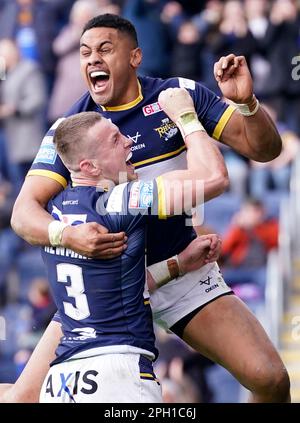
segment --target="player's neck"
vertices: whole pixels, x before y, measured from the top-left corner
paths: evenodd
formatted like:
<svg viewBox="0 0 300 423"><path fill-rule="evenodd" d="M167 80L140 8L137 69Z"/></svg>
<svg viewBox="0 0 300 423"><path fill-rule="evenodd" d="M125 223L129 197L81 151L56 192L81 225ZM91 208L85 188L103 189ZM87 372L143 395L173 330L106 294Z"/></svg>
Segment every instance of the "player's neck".
<svg viewBox="0 0 300 423"><path fill-rule="evenodd" d="M136 76L135 79L127 90L127 91L121 99L116 100L115 99L113 103L104 105L99 105L102 110L105 111L117 111L126 110L131 108L135 106L143 100L143 96L141 84Z"/></svg>
<svg viewBox="0 0 300 423"><path fill-rule="evenodd" d="M78 171L78 173L71 173L71 177L72 185L75 186L97 186L98 182L99 182L99 178L94 178L90 176L85 175L81 175Z"/></svg>
<svg viewBox="0 0 300 423"><path fill-rule="evenodd" d="M113 182L106 179L93 178L89 178L85 176L79 175L71 175L72 187L79 186L91 186L99 188L105 190L105 191L109 189L110 187L115 185Z"/></svg>

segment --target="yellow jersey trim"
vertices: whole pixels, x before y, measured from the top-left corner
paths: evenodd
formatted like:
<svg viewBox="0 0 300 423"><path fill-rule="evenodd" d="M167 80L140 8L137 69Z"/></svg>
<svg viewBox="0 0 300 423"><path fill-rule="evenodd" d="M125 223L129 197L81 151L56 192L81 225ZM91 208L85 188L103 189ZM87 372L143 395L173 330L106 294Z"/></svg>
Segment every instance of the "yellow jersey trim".
<svg viewBox="0 0 300 423"><path fill-rule="evenodd" d="M164 179L160 176L156 178L156 180L158 191L158 215L159 219L165 219L167 218L166 207L166 202L165 189L163 180Z"/></svg>
<svg viewBox="0 0 300 423"><path fill-rule="evenodd" d="M153 374L147 373L140 373L140 376L143 377L154 379L155 379L155 376Z"/></svg>
<svg viewBox="0 0 300 423"><path fill-rule="evenodd" d="M218 122L214 130L212 137L217 140L219 140L224 128L226 125L232 114L236 109L234 106L229 105L229 106L225 111Z"/></svg>
<svg viewBox="0 0 300 423"><path fill-rule="evenodd" d="M100 105L103 111L122 111L127 110L135 106L140 102L143 100L143 96L141 86L139 80L138 83L138 89L139 93L138 97L134 100L130 102L123 105L117 106L107 107Z"/></svg>
<svg viewBox="0 0 300 423"><path fill-rule="evenodd" d="M51 171L40 169L35 169L29 171L26 176L42 176L47 177L56 181L60 183L63 187L64 188L66 188L67 184L68 184L66 179L59 174Z"/></svg>
<svg viewBox="0 0 300 423"><path fill-rule="evenodd" d="M144 303L144 305L146 305L150 304L150 300L145 300Z"/></svg>
<svg viewBox="0 0 300 423"><path fill-rule="evenodd" d="M145 164L153 162L158 161L165 158L174 156L186 149L186 145L182 146L178 149L172 152L163 154L162 155L153 157L149 159L144 160L139 162L133 163L133 166L137 167Z"/></svg>

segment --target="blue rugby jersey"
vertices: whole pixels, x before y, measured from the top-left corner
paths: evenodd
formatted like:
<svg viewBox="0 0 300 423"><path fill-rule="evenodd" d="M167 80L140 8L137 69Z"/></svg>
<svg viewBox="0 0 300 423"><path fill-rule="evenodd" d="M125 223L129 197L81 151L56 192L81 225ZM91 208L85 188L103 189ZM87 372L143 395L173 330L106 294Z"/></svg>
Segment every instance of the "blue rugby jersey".
<svg viewBox="0 0 300 423"><path fill-rule="evenodd" d="M55 219L74 225L89 222L97 222L105 226L112 232L126 231L128 238L128 247L121 257L109 260L96 260L85 257L63 247L44 247L42 251L43 259L46 265L50 285L62 324L63 336L56 352L57 357L53 364L63 361L71 357L84 357L101 353L124 352L135 351L150 355L153 359L157 356L148 291L145 282L145 230L146 222L151 219L151 214L156 214L164 203L163 192L160 188L161 181L158 179L147 182L140 181L118 185L108 192L98 192L95 187L68 187L48 203L48 210Z"/></svg>
<svg viewBox="0 0 300 423"><path fill-rule="evenodd" d="M66 116L85 111L99 111L107 118L111 119L120 129L122 133L133 140L132 150L133 156L131 160L135 167L140 179L147 180L172 170L186 168L186 155L184 142L177 127L166 115L161 109L157 101L160 92L170 87L184 87L189 91L194 101L196 111L207 132L216 139L219 139L224 128L234 110L232 106L228 105L212 92L200 84L183 78L173 78L164 80L156 78L139 77L140 92L138 98L130 103L116 107L103 107L95 104L88 92L70 109ZM185 224L186 215L172 217L162 221L157 218L153 218L148 226L147 237L147 264L150 265L165 259L182 251L195 236L193 228ZM69 179L69 173L56 153L52 140L54 132L60 121L60 118L47 133L28 175L42 175L56 180L65 187Z"/></svg>

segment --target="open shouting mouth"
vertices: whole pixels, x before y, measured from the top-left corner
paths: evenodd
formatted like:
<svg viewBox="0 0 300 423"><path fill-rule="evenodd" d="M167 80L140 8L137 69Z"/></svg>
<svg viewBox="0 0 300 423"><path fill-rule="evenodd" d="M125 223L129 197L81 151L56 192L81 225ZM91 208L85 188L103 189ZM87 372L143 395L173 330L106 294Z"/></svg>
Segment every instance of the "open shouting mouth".
<svg viewBox="0 0 300 423"><path fill-rule="evenodd" d="M107 72L99 70L94 70L89 73L90 80L92 84L94 92L96 93L100 93L104 91L107 87L110 76Z"/></svg>
<svg viewBox="0 0 300 423"><path fill-rule="evenodd" d="M126 164L127 168L130 172L134 172L134 167L132 163L131 164L132 152L129 152L129 153L126 158Z"/></svg>

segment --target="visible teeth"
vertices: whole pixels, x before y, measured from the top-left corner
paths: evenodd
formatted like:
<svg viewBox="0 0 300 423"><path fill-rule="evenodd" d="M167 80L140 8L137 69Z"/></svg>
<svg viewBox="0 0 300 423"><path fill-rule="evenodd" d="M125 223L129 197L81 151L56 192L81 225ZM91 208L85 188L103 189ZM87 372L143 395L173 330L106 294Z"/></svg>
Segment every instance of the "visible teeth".
<svg viewBox="0 0 300 423"><path fill-rule="evenodd" d="M126 163L130 160L132 156L132 152L129 152L129 153L126 159Z"/></svg>
<svg viewBox="0 0 300 423"><path fill-rule="evenodd" d="M103 71L93 71L95 72L91 72L90 76L93 78L95 78L101 76L108 76L108 73L107 73Z"/></svg>

